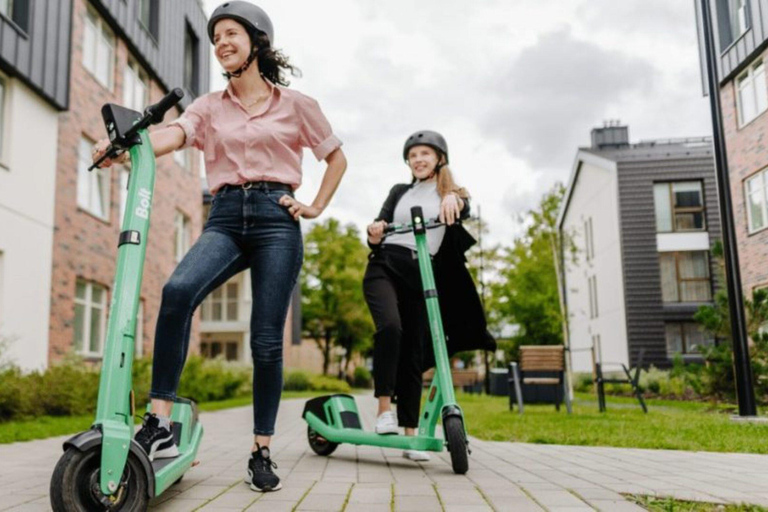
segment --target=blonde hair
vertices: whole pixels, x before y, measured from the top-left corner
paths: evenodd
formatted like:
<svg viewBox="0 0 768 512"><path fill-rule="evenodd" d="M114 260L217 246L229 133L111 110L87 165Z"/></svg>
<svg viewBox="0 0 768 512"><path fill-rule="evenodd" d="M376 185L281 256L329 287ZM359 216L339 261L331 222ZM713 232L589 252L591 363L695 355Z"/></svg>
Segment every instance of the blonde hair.
<svg viewBox="0 0 768 512"><path fill-rule="evenodd" d="M453 175L448 165L442 165L437 172L437 191L441 198L442 198L451 193L456 193L461 199L469 199L469 192L464 188L457 185L454 180ZM444 157L440 159L444 162Z"/></svg>

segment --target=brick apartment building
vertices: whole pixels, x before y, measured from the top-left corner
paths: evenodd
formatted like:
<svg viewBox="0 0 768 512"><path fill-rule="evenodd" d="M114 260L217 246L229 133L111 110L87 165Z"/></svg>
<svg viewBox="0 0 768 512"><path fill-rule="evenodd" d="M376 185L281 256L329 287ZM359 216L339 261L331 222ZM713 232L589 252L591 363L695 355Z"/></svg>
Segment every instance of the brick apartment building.
<svg viewBox="0 0 768 512"><path fill-rule="evenodd" d="M748 298L755 289L768 287L768 199L768 147L765 142L768 135L768 85L765 68L768 57L768 20L763 15L768 12L768 0L717 0L711 2L715 39L715 47L720 56L717 63L726 148L734 210L732 214L735 224L743 291ZM698 15L700 51L704 52L701 27L701 16ZM702 78L706 84L706 69L702 58Z"/></svg>

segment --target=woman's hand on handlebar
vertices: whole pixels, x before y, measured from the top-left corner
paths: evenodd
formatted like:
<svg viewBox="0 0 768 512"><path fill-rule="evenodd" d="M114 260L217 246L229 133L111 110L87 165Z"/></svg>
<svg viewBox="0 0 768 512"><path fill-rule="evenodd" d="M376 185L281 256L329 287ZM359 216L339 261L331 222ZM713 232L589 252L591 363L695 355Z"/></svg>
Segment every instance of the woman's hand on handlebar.
<svg viewBox="0 0 768 512"><path fill-rule="evenodd" d="M367 228L368 240L371 244L376 245L380 244L384 234L384 230L387 226L387 222L382 220L383 221L376 221L370 224Z"/></svg>
<svg viewBox="0 0 768 512"><path fill-rule="evenodd" d="M110 144L109 139L100 139L94 146L92 152L92 159L94 163L100 159L106 152ZM129 153L125 152L115 159L107 158L98 166L101 168L109 167L115 163L125 163Z"/></svg>
<svg viewBox="0 0 768 512"><path fill-rule="evenodd" d="M439 220L447 225L451 225L459 219L462 205L461 206L459 197L454 193L449 193L442 199L440 209Z"/></svg>

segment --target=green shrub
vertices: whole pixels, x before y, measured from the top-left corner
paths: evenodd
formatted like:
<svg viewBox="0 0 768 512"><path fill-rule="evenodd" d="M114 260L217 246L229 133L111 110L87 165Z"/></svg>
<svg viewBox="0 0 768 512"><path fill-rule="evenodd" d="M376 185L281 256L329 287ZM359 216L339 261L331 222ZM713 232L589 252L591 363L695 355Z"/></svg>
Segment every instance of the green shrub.
<svg viewBox="0 0 768 512"><path fill-rule="evenodd" d="M359 366L355 368L353 376L353 383L354 387L359 388L370 388L372 384L372 376L370 371L365 366Z"/></svg>
<svg viewBox="0 0 768 512"><path fill-rule="evenodd" d="M209 360L197 355L189 357L182 373L178 391L178 395L186 398L190 398L198 402L218 401L241 396L245 396L251 392L251 381L252 371L250 366L227 362L222 359Z"/></svg>
<svg viewBox="0 0 768 512"><path fill-rule="evenodd" d="M18 369L14 368L10 368L0 372L0 421L4 421L12 418L19 414L23 407L22 384L23 377Z"/></svg>
<svg viewBox="0 0 768 512"><path fill-rule="evenodd" d="M574 380L573 387L575 392L591 392L593 389L593 379L591 373L578 373L574 375Z"/></svg>
<svg viewBox="0 0 768 512"><path fill-rule="evenodd" d="M325 391L332 392L347 393L351 391L350 385L345 381L331 377L320 375L314 375L310 377L311 383L311 389L317 391Z"/></svg>
<svg viewBox="0 0 768 512"><path fill-rule="evenodd" d="M309 373L301 370L296 370L288 373L284 378L283 389L289 391L305 391L311 389L311 379Z"/></svg>

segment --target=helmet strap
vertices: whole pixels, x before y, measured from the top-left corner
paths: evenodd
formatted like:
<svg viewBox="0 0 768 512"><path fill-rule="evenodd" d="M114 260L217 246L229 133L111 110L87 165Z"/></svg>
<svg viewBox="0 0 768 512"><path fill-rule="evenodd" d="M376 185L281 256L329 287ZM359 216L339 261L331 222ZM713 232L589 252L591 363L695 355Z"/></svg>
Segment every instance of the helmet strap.
<svg viewBox="0 0 768 512"><path fill-rule="evenodd" d="M231 79L233 77L240 77L244 71L245 72L255 59L257 55L258 51L255 45L252 45L251 53L241 67L236 70L232 72L225 72L224 75L227 79Z"/></svg>

